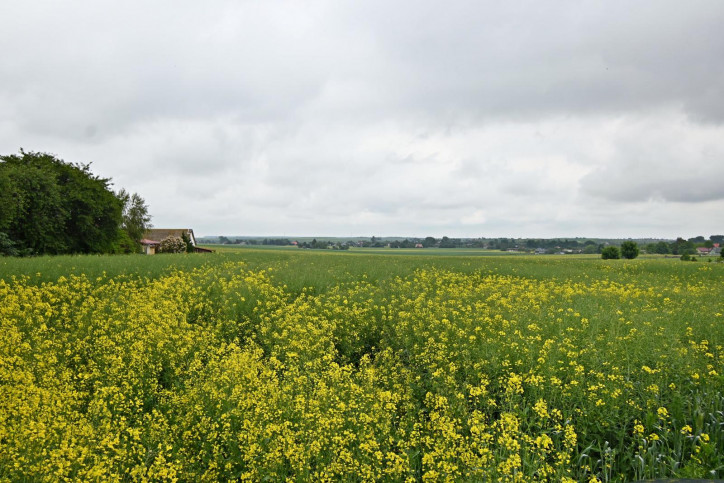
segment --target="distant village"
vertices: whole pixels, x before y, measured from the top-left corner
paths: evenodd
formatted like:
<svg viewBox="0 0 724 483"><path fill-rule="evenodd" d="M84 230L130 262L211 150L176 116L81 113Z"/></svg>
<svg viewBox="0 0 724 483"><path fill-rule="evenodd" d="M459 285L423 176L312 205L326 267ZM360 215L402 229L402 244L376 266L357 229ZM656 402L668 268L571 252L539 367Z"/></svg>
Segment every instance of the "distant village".
<svg viewBox="0 0 724 483"><path fill-rule="evenodd" d="M709 256L720 256L724 235L712 235L708 238L701 236L685 239L680 237L675 239L611 239L567 238L563 239L509 238L454 238L444 237L407 238L391 237L345 238L322 237L316 238L303 237L297 238L235 237L224 236L200 238L199 243L250 246L285 246L312 249L346 250L350 248L393 248L414 249L437 248L471 248L540 255L553 254L563 255L568 254L600 254L606 246L617 246L626 241L633 241L637 243L644 254Z"/></svg>

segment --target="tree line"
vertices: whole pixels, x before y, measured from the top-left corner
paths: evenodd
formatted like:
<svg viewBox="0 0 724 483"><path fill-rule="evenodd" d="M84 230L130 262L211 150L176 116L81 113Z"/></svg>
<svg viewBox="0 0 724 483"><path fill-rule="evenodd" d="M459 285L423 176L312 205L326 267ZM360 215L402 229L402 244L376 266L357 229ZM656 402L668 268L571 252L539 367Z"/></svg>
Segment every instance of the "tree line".
<svg viewBox="0 0 724 483"><path fill-rule="evenodd" d="M144 199L136 193L132 194L123 189L116 193L110 189L111 179L98 176L91 172L89 164L68 163L51 154L35 152L26 152L21 149L19 154L5 155L0 156L0 255L24 256L50 254L130 253L140 251L140 241L144 233L150 226L151 217Z"/></svg>
<svg viewBox="0 0 724 483"><path fill-rule="evenodd" d="M239 238L231 239L225 236L219 236L218 239L204 239L204 243L215 244L225 244L248 245L277 246L288 246L293 245L292 241L286 238L266 238L261 240L250 238Z"/></svg>

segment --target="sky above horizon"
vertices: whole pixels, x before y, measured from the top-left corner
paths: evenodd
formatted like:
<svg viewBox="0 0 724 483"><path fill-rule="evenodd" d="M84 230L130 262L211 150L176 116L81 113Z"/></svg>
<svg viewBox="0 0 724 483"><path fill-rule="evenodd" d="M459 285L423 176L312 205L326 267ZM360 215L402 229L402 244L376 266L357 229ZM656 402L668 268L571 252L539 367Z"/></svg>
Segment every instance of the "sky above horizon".
<svg viewBox="0 0 724 483"><path fill-rule="evenodd" d="M223 235L318 236L582 237L689 237L724 233L724 1L614 1L436 2L424 1L250 1L65 2L31 1L1 3L0 55L0 154L15 154L20 149L51 153L68 162L91 163L93 173L113 179L115 188L139 193L148 203L155 227L192 227L198 236Z"/></svg>

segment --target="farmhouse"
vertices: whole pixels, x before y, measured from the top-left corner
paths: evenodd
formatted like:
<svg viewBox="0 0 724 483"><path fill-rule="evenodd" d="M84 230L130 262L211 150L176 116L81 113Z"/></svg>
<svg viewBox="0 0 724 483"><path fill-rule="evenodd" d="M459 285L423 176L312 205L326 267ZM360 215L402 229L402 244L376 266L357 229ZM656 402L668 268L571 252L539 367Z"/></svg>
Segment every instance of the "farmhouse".
<svg viewBox="0 0 724 483"><path fill-rule="evenodd" d="M152 255L156 253L160 245L161 241L170 236L182 238L186 235L194 248L194 252L199 253L205 253L212 252L212 250L202 248L197 246L193 230L189 228L173 229L155 229L150 229L145 232L143 238L140 242L143 248L143 252L148 255Z"/></svg>

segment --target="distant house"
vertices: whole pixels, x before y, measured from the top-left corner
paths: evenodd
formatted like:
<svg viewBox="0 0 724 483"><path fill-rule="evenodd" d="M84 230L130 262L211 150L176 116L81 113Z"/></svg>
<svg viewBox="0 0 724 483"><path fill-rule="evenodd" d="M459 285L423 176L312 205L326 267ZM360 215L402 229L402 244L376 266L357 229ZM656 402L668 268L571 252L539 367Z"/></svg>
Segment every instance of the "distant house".
<svg viewBox="0 0 724 483"><path fill-rule="evenodd" d="M423 248L423 245L421 243L417 243L416 245L415 243L415 248Z"/></svg>
<svg viewBox="0 0 724 483"><path fill-rule="evenodd" d="M150 229L145 232L143 238L140 242L143 248L144 253L148 255L153 255L158 251L161 241L170 236L181 238L183 238L185 234L194 248L194 252L199 253L208 253L214 251L197 246L193 230L189 228L175 229L163 229L153 228L155 229Z"/></svg>
<svg viewBox="0 0 724 483"><path fill-rule="evenodd" d="M145 238L139 241L142 246L143 253L147 255L151 255L155 254L158 249L160 245L160 241L152 240Z"/></svg>
<svg viewBox="0 0 724 483"><path fill-rule="evenodd" d="M712 248L704 247L697 247L696 249L698 254L701 256L705 256L709 255L712 250Z"/></svg>

